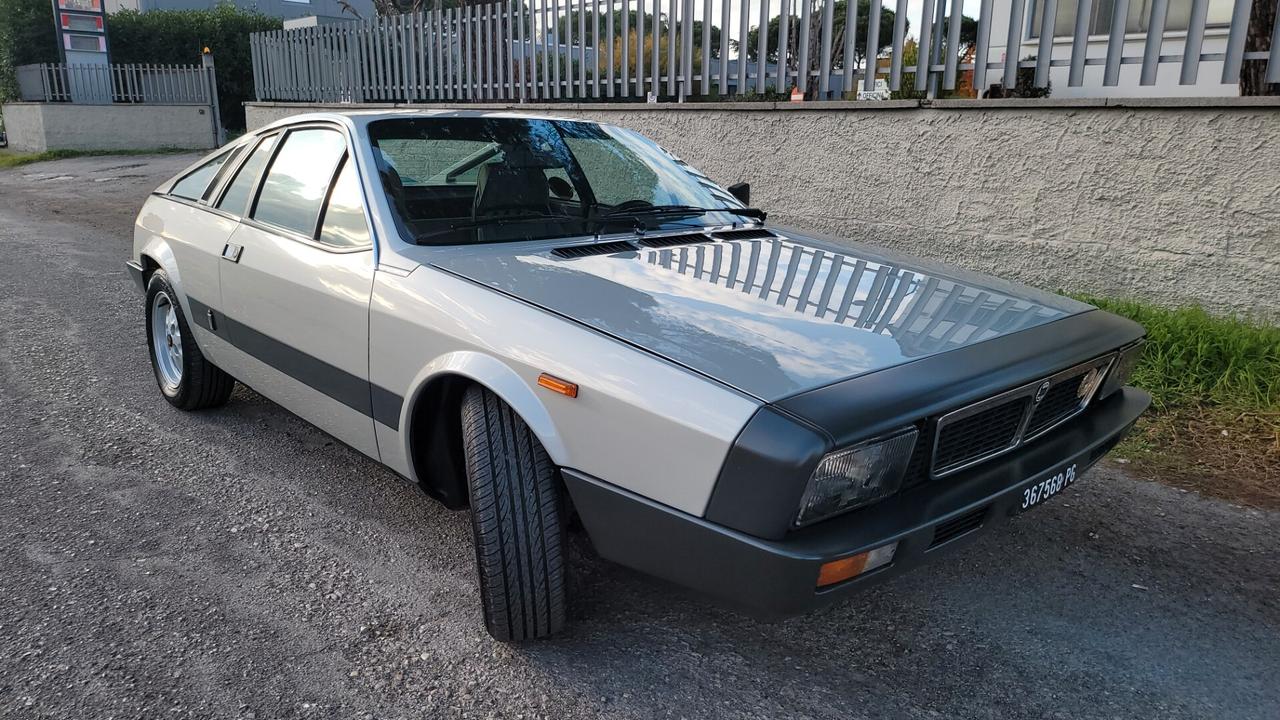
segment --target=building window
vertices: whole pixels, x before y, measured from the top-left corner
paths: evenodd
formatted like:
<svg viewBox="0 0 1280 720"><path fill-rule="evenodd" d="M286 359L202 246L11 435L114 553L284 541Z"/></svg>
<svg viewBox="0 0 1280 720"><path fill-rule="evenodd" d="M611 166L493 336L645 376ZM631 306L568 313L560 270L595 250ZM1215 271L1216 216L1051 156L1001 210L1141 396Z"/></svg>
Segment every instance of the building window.
<svg viewBox="0 0 1280 720"><path fill-rule="evenodd" d="M1092 35L1109 35L1116 0L1091 0L1092 5L1088 32ZM1165 26L1165 32L1183 32L1189 28L1193 0L1169 0ZM1151 12L1151 0L1130 0L1125 26L1125 33L1142 33L1147 31ZM1070 38L1074 34L1077 4L1071 0L1059 0L1054 25L1054 36ZM1209 0L1205 27L1212 28L1229 26L1233 7L1232 0ZM1042 25L1043 0L1031 0L1032 8L1028 38L1039 38Z"/></svg>

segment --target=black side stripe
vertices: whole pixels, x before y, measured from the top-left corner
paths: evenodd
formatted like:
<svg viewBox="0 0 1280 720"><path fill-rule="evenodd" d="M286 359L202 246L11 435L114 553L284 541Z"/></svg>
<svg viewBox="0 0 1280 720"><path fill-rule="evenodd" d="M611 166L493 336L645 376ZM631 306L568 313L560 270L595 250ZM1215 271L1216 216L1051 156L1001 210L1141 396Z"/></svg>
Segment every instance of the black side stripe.
<svg viewBox="0 0 1280 720"><path fill-rule="evenodd" d="M369 383L372 406L372 417L378 422L393 429L398 431L403 400L400 396L373 383Z"/></svg>
<svg viewBox="0 0 1280 720"><path fill-rule="evenodd" d="M337 401L395 430L399 430L399 420L404 398L392 392L256 330L220 312L216 312L217 322L211 327L210 319L211 307L188 295L194 322L260 361Z"/></svg>

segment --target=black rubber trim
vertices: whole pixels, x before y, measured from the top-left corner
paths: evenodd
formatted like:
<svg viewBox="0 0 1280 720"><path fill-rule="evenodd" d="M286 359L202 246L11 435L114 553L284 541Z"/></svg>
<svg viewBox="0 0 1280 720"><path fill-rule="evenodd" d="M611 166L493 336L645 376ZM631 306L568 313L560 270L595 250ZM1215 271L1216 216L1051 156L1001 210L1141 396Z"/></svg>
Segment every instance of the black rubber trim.
<svg viewBox="0 0 1280 720"><path fill-rule="evenodd" d="M1149 405L1151 396L1132 387L1106 398L1047 438L977 467L953 475L944 482L920 485L885 501L794 532L779 540L761 539L676 510L571 469L561 470L576 510L596 550L603 558L675 583L760 617L772 618L796 614L833 601L964 546L1020 510L1024 488L1047 479L1075 464L1078 477L1119 442ZM891 565L826 589L816 589L817 574L822 563L863 552L894 541L899 543ZM931 549L937 527L984 507L988 508L982 526ZM1052 512L1052 500L1031 512Z"/></svg>
<svg viewBox="0 0 1280 720"><path fill-rule="evenodd" d="M796 514L805 485L821 459L832 447L828 437L766 405L759 409L749 421L731 448L721 469L706 512L708 518L758 537L779 538L785 535ZM790 509L788 513L780 513L779 508Z"/></svg>
<svg viewBox="0 0 1280 720"><path fill-rule="evenodd" d="M225 327L234 346L279 371L368 416L373 417L370 384L367 380L345 371L256 330L230 317L219 314L219 327Z"/></svg>
<svg viewBox="0 0 1280 720"><path fill-rule="evenodd" d="M337 401L395 430L399 430L399 421L403 398L395 393L264 334L233 318L216 311L217 323L210 324L210 307L196 298L188 296L192 317L197 324L262 362Z"/></svg>
<svg viewBox="0 0 1280 720"><path fill-rule="evenodd" d="M226 341L230 341L225 323L220 325L211 321L212 308L189 294L187 298L191 312L191 321L202 328L211 332Z"/></svg>
<svg viewBox="0 0 1280 720"><path fill-rule="evenodd" d="M375 384L370 383L372 417L380 423L395 430L399 429L401 412L403 404L403 398L396 394Z"/></svg>
<svg viewBox="0 0 1280 720"><path fill-rule="evenodd" d="M144 268L140 263L131 260L126 262L127 269L130 275L138 289L145 294L146 290L146 282L144 276Z"/></svg>

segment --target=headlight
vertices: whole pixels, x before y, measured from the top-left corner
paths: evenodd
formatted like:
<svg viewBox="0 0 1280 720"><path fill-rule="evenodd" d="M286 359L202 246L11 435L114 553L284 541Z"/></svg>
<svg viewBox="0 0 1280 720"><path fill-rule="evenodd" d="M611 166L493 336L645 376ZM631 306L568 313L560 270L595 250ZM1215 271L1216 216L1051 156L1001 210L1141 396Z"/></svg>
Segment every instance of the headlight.
<svg viewBox="0 0 1280 720"><path fill-rule="evenodd" d="M1095 397L1099 400L1103 399L1124 386L1141 357L1142 352L1145 346L1145 341L1140 341L1121 350L1103 384L1100 390Z"/></svg>
<svg viewBox="0 0 1280 720"><path fill-rule="evenodd" d="M918 433L914 427L906 427L890 435L864 442L849 448L830 453L824 457L810 479L803 495L795 524L801 526L880 499L892 494L898 490L912 454Z"/></svg>

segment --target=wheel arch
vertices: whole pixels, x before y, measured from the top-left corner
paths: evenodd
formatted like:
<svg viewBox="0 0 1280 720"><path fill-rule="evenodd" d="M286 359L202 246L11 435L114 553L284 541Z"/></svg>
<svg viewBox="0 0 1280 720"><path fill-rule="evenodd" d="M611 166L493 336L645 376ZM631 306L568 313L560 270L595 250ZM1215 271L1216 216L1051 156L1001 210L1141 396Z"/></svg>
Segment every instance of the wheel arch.
<svg viewBox="0 0 1280 720"><path fill-rule="evenodd" d="M411 479L450 508L466 507L468 494L462 447L461 406L466 389L474 384L483 387L495 394L516 412L543 446L553 463L560 467L567 463L567 450L548 410L531 386L518 372L499 359L481 352L459 351L442 356L422 370L415 380L401 412L402 441Z"/></svg>
<svg viewBox="0 0 1280 720"><path fill-rule="evenodd" d="M163 270L168 277L171 285L180 297L184 305L184 312L189 312L189 307L185 307L185 294L174 254L167 241L159 237L153 237L138 250L138 262L143 266L143 277L144 287L156 270Z"/></svg>

